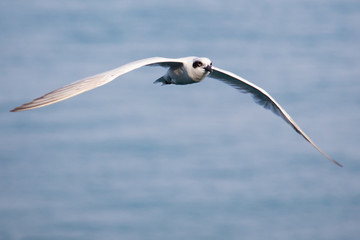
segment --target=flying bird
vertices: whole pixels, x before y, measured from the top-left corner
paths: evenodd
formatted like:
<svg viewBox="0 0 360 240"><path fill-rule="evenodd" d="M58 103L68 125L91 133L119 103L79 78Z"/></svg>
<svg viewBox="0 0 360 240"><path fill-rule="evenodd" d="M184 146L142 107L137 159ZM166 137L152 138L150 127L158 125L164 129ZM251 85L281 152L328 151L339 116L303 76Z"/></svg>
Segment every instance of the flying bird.
<svg viewBox="0 0 360 240"><path fill-rule="evenodd" d="M244 93L250 93L253 97L255 102L270 110L288 123L291 127L311 144L323 155L330 161L341 167L343 166L324 153L301 129L290 116L266 91L252 83L235 74L213 66L209 58L201 57L187 57L175 59L171 58L153 57L128 63L112 70L82 79L48 93L42 96L11 110L13 112L28 110L45 106L61 101L98 87L110 82L116 78L124 74L144 66L159 66L168 68L167 72L161 77L154 82L155 83L182 85L197 83L201 81L207 76L224 82L234 87Z"/></svg>

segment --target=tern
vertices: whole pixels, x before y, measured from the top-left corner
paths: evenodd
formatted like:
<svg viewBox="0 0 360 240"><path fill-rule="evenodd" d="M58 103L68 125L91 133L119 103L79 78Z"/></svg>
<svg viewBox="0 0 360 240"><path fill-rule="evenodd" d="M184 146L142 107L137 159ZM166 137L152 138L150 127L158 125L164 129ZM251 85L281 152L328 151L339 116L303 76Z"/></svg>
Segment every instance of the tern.
<svg viewBox="0 0 360 240"><path fill-rule="evenodd" d="M92 76L80 80L50 92L42 96L11 110L11 112L16 112L33 109L56 103L106 84L118 77L124 74L144 66L159 66L168 68L167 72L161 77L154 82L155 83L182 85L197 83L202 81L206 76L219 80L232 86L244 93L250 93L253 97L255 102L270 110L284 120L298 133L324 156L330 161L342 168L342 165L330 157L321 150L301 129L290 116L265 90L237 75L233 73L213 66L211 60L205 57L195 57L194 56L181 58L170 58L156 57L148 58L128 63L117 68Z"/></svg>

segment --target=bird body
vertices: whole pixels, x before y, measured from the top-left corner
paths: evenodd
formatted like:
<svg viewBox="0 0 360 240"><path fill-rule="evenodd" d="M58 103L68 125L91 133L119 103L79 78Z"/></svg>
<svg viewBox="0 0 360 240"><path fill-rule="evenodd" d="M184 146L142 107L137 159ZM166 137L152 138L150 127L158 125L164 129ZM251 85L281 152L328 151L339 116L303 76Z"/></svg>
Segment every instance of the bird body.
<svg viewBox="0 0 360 240"><path fill-rule="evenodd" d="M263 89L235 74L225 70L212 66L210 59L204 57L200 58L191 56L177 59L157 57L144 59L128 63L112 70L88 77L65 86L50 92L42 96L11 110L13 112L28 110L45 106L64 100L103 85L126 73L144 66L156 66L167 67L168 69L165 75L156 80L155 83L182 85L197 83L208 77L219 80L232 86L244 93L250 93L257 103L270 110L287 122L292 128L302 136L330 161L341 167L343 166L331 158L327 155L319 148L315 144L301 129L284 109Z"/></svg>
<svg viewBox="0 0 360 240"><path fill-rule="evenodd" d="M180 60L184 63L183 64L170 67L164 76L163 76L153 83L158 83L160 82L164 84L186 85L189 84L197 83L201 81L213 70L211 68L212 62L207 58L187 57ZM208 67L208 70L203 71L206 67ZM205 68L201 68L202 63Z"/></svg>

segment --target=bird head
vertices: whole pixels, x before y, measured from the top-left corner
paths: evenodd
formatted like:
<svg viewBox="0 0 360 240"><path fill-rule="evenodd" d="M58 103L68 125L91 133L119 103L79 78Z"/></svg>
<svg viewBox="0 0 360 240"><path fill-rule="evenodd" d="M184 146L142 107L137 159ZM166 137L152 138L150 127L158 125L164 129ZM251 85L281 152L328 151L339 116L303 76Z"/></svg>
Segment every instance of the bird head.
<svg viewBox="0 0 360 240"><path fill-rule="evenodd" d="M202 57L204 58L194 58L193 61L192 67L198 71L203 71L201 72L207 73L212 72L212 63L210 59L206 58Z"/></svg>
<svg viewBox="0 0 360 240"><path fill-rule="evenodd" d="M190 65L191 63L191 67L189 66L188 69L190 77L195 81L198 82L202 80L212 72L212 63L210 59L202 57L203 58L193 57L191 60Z"/></svg>

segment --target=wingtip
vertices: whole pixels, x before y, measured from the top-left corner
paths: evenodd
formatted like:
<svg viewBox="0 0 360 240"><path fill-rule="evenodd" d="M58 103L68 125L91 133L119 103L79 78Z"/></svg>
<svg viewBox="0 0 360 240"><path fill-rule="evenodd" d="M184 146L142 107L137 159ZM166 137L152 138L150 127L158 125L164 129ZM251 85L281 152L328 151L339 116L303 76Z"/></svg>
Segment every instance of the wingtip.
<svg viewBox="0 0 360 240"><path fill-rule="evenodd" d="M323 152L321 151L322 154L330 161L340 167L343 168L343 165L333 159L327 155Z"/></svg>
<svg viewBox="0 0 360 240"><path fill-rule="evenodd" d="M343 165L332 159L330 160L338 166L342 168L343 168Z"/></svg>
<svg viewBox="0 0 360 240"><path fill-rule="evenodd" d="M14 108L9 111L12 112L18 112L30 110L38 107L39 106L34 106L30 104L33 102L29 102Z"/></svg>
<svg viewBox="0 0 360 240"><path fill-rule="evenodd" d="M27 110L22 107L24 106L18 106L20 107L16 107L10 110L10 112L17 112Z"/></svg>
<svg viewBox="0 0 360 240"><path fill-rule="evenodd" d="M316 148L317 149L330 161L340 167L343 168L343 165L336 161L330 157L317 147L315 146L317 145L314 145Z"/></svg>

